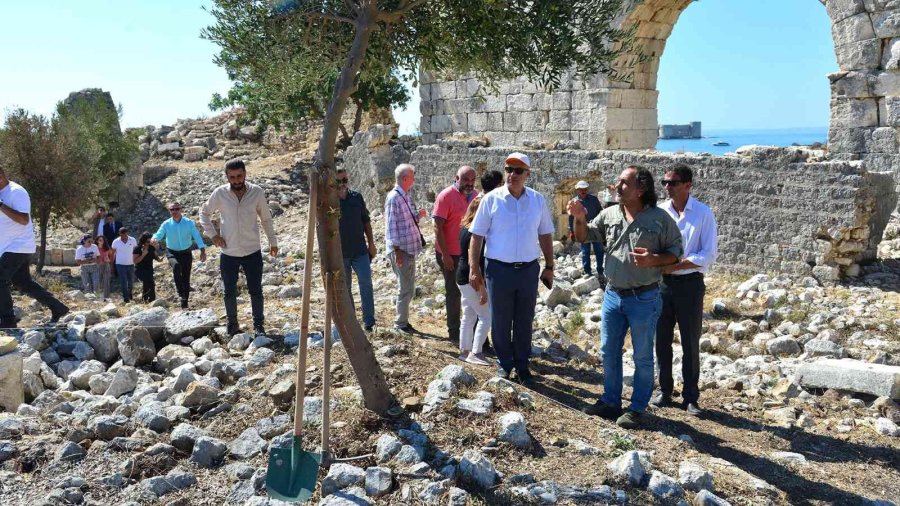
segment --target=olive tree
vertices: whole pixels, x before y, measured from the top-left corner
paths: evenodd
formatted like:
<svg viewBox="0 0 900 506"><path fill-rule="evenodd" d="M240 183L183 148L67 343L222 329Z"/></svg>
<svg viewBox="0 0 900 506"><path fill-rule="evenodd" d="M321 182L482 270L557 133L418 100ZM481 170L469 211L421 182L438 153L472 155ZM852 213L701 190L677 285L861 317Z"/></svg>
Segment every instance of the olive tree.
<svg viewBox="0 0 900 506"><path fill-rule="evenodd" d="M342 127L340 121L353 95L367 83L378 82L398 73L414 81L420 68L439 73L471 73L487 85L522 75L550 89L571 73L579 77L602 74L618 79L616 58L630 52L630 33L619 28L617 22L623 11L623 0L215 0L211 11L217 22L202 33L222 47L218 62L244 85L265 89L282 88L282 93L265 95L268 102L259 107L285 107L285 97L296 91L302 97L306 88L319 89L323 73L339 69L329 88L331 94L324 112L324 126L310 178L316 178L320 192L316 204L318 241L322 273L331 272L339 280L343 266L338 224L340 207L334 178L337 135ZM385 414L393 399L370 344L356 319L348 291L341 289L334 300L335 320L360 384L367 408ZM275 73L265 69L270 65L284 66Z"/></svg>

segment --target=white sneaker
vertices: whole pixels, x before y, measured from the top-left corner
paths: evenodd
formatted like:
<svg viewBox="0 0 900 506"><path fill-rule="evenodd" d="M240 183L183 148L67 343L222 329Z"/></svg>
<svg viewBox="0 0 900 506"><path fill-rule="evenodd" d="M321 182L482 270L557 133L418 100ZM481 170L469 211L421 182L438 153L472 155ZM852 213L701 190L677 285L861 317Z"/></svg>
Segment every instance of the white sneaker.
<svg viewBox="0 0 900 506"><path fill-rule="evenodd" d="M481 353L478 354L470 353L465 360L468 363L476 365L488 366L492 365L490 361Z"/></svg>
<svg viewBox="0 0 900 506"><path fill-rule="evenodd" d="M457 358L462 361L467 361L468 356L470 355L470 351L466 350L462 350Z"/></svg>

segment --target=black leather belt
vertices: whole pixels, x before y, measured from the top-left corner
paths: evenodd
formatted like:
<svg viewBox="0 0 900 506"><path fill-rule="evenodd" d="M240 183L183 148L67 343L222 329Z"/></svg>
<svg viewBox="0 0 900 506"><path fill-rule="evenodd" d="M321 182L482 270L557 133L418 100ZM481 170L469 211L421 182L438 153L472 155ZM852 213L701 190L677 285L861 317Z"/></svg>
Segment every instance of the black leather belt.
<svg viewBox="0 0 900 506"><path fill-rule="evenodd" d="M527 262L516 262L510 263L488 258L487 260L490 262L495 262L498 264L516 269L523 269L531 266L537 263L538 261L537 259Z"/></svg>
<svg viewBox="0 0 900 506"><path fill-rule="evenodd" d="M671 274L667 275L663 275L664 281L672 281L689 280L698 278L702 279L704 276L702 272L698 272L691 273L682 275L673 275Z"/></svg>
<svg viewBox="0 0 900 506"><path fill-rule="evenodd" d="M635 296L641 293L649 291L658 288L658 283L653 283L647 285L631 288L618 288L611 286L608 287L608 289L622 296L630 297Z"/></svg>

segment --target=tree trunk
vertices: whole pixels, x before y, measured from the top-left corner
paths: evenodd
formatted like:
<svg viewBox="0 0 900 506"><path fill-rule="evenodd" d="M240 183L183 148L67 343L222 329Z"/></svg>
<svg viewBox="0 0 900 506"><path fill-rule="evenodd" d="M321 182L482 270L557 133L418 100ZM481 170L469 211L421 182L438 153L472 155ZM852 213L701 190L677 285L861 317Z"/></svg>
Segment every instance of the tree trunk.
<svg viewBox="0 0 900 506"><path fill-rule="evenodd" d="M39 217L39 225L41 230L40 239L40 246L38 252L38 261L36 269L39 274L42 274L45 261L47 238L47 231L50 215L49 209L41 208L38 213Z"/></svg>
<svg viewBox="0 0 900 506"><path fill-rule="evenodd" d="M343 262L338 223L340 206L335 180L335 142L340 127L339 123L351 94L355 88L355 80L363 61L372 31L376 28L374 2L362 2L357 20L353 44L336 83L325 119L324 126L317 153L315 167L309 177L318 177L317 230L322 276L330 272L334 283L333 320L337 327L361 388L366 408L382 415L386 414L394 400L368 338L357 320L350 297L343 280Z"/></svg>

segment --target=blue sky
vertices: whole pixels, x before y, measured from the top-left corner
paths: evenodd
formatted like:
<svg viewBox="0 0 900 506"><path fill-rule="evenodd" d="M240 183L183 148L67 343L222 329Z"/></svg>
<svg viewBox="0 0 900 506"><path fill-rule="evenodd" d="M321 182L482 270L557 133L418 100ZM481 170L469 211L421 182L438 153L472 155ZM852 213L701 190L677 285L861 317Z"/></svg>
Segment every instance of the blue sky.
<svg viewBox="0 0 900 506"><path fill-rule="evenodd" d="M217 46L199 38L199 31L213 20L201 7L209 1L169 0L46 0L40 1L0 0L0 18L5 21L0 37L0 112L17 106L48 115L70 91L96 86L112 93L113 99L124 107L124 126L172 123L177 119L212 114L207 107L211 94L230 88L225 72L211 63ZM659 116L660 122L704 121L704 128L774 128L827 126L829 89L826 74L836 70L828 19L823 6L817 0L706 0L690 5L676 25L661 62L658 86L660 91ZM418 128L418 100L396 115L404 132Z"/></svg>

